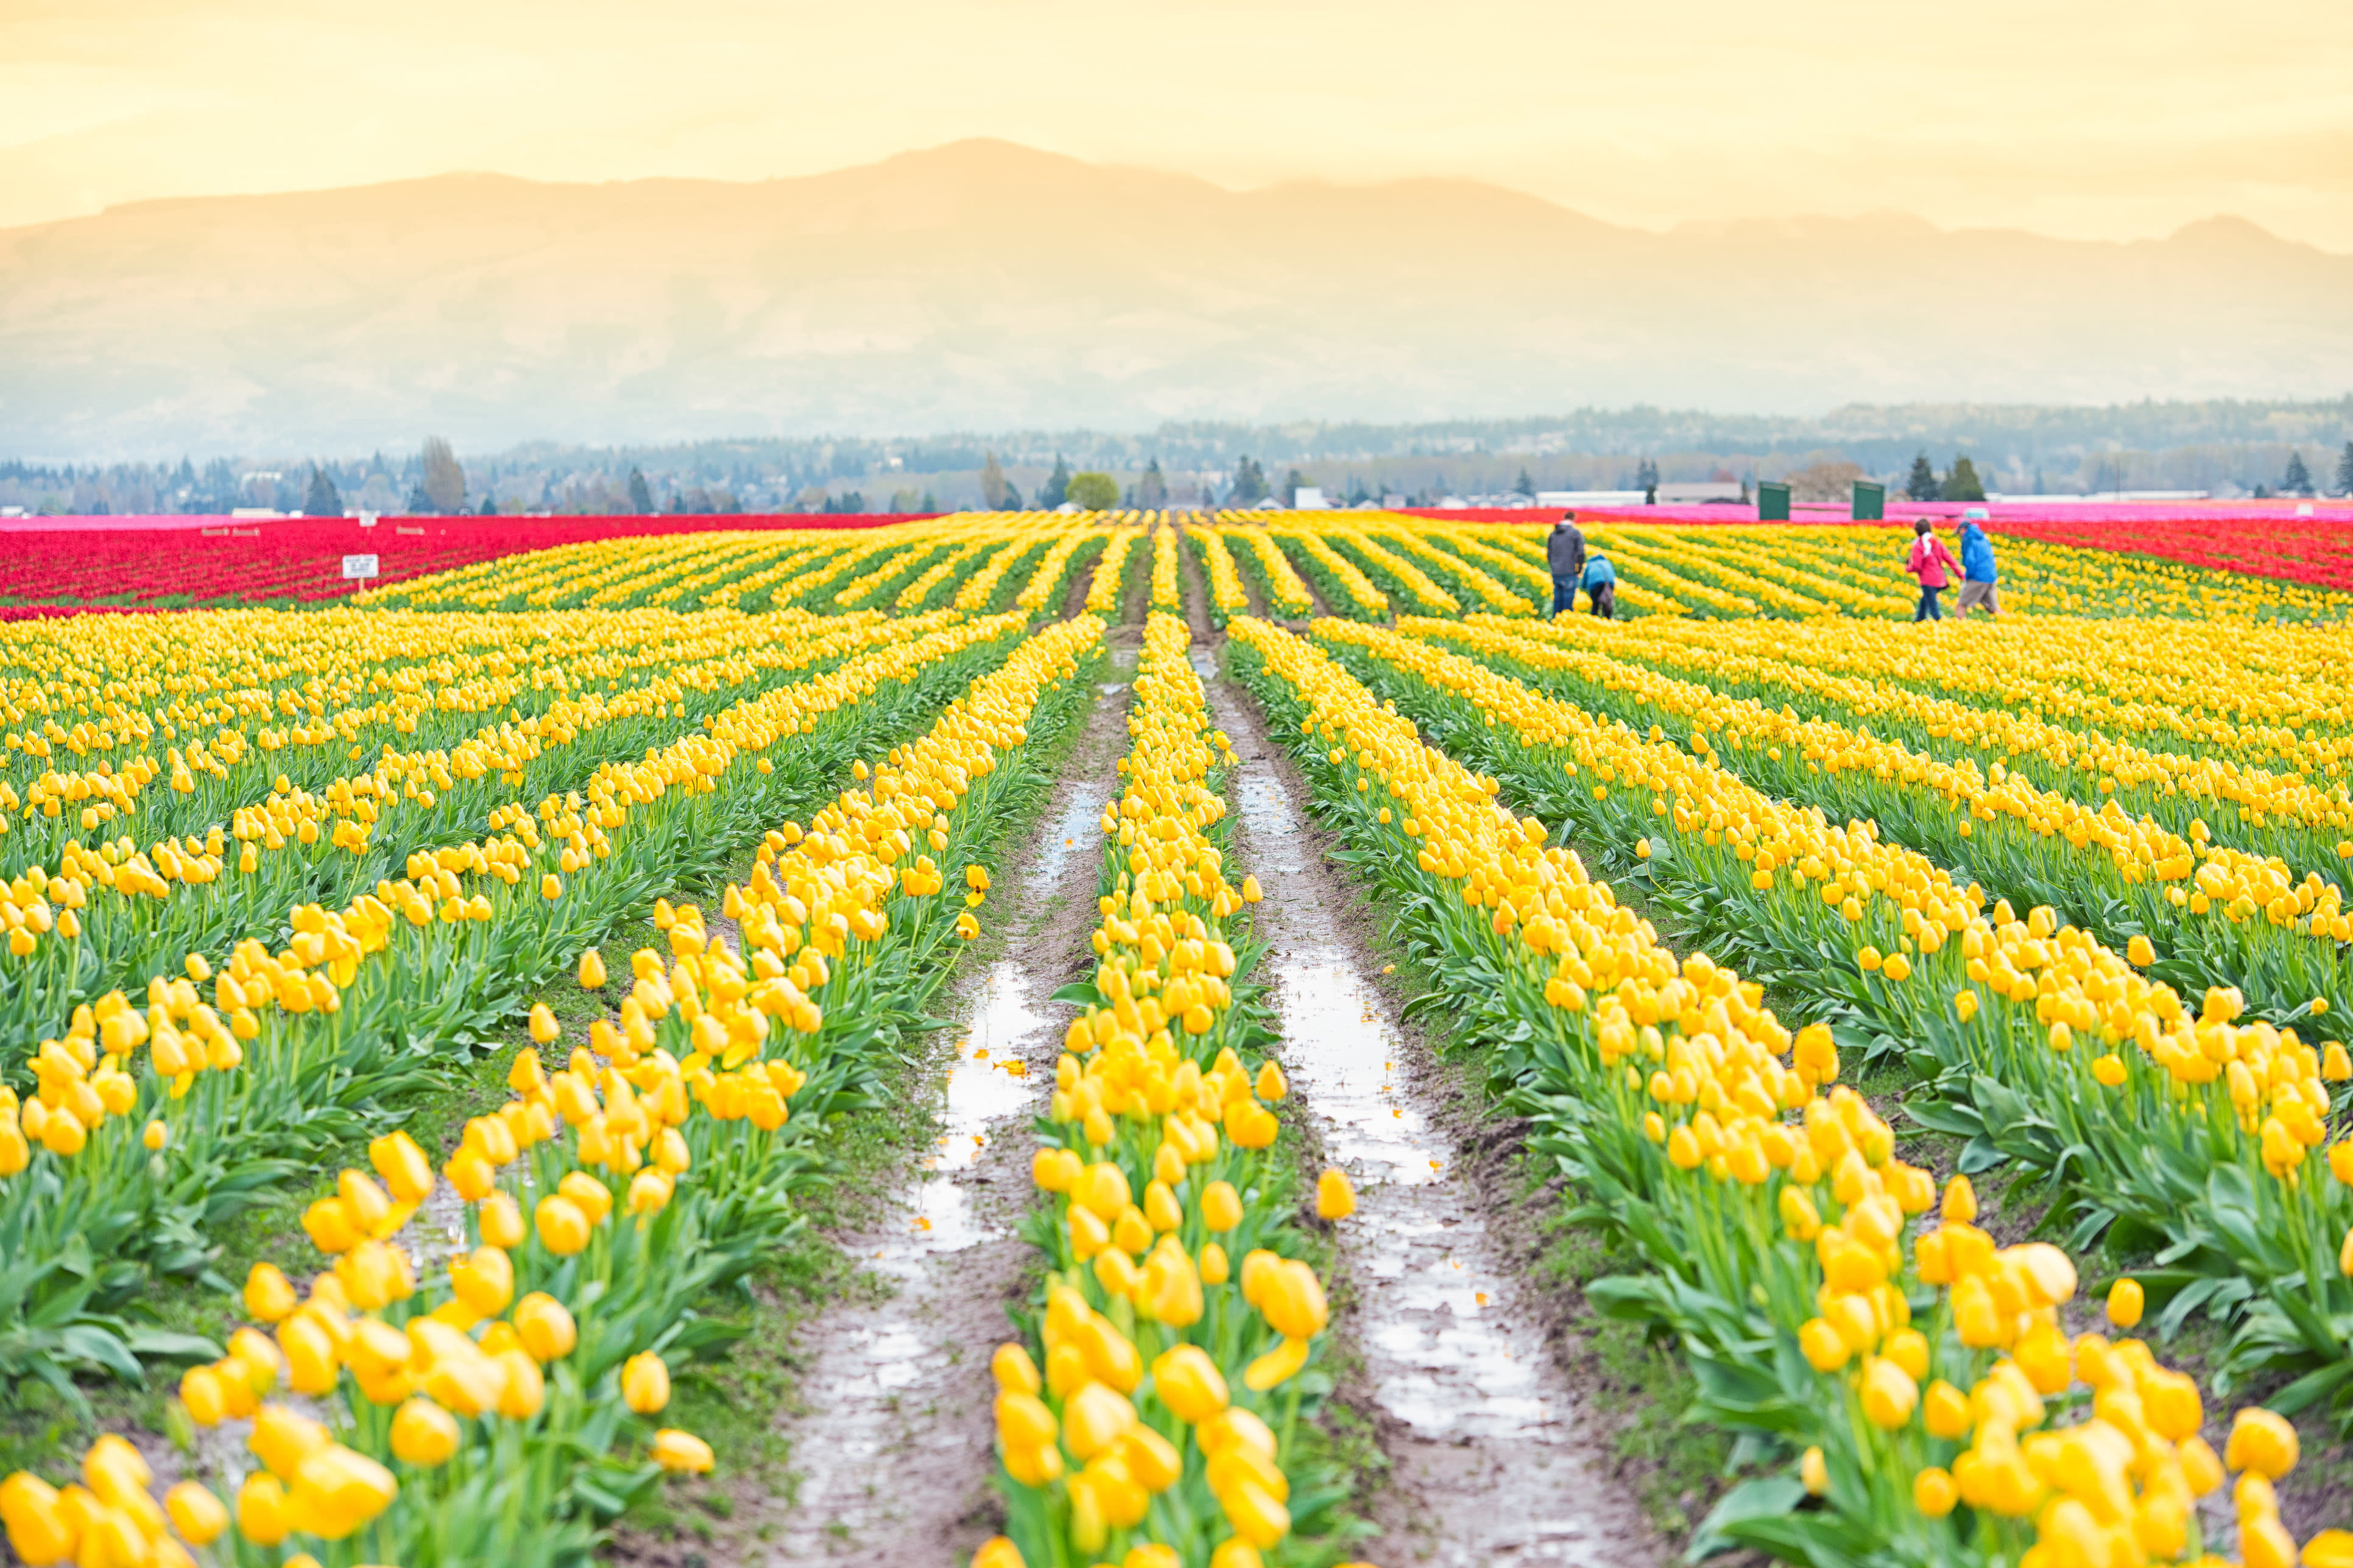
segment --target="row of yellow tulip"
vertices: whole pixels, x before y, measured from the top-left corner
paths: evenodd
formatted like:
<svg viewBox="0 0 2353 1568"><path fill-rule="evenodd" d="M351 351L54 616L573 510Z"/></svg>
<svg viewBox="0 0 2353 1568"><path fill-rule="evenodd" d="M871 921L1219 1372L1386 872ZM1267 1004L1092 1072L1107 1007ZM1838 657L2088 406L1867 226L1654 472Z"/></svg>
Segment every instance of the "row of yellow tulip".
<svg viewBox="0 0 2353 1568"><path fill-rule="evenodd" d="M1268 529L1233 521L1238 513L1220 513L1217 530L1227 543L1241 545L1271 612L1287 618L1304 618L1314 613L1314 599L1308 588Z"/></svg>
<svg viewBox="0 0 2353 1568"><path fill-rule="evenodd" d="M491 840L416 856L401 882L385 881L337 913L311 904L294 911L292 942L280 953L247 940L218 970L190 952L184 978L152 979L143 1013L116 993L77 1009L62 1040L43 1043L33 1062L39 1087L0 1139L0 1223L26 1260L99 1256L109 1264L43 1273L13 1309L22 1323L81 1326L30 1347L59 1365L92 1359L135 1373L130 1354L174 1350L101 1317L136 1289L142 1267L195 1270L207 1257L201 1232L292 1171L290 1156L359 1135L381 1107L428 1082L441 1062L518 1004L519 995L654 889L717 866L784 807L807 798L857 751L887 739L1002 653L1019 616L950 626L913 642L884 646L830 672L715 714L710 728L637 762L605 765L579 792L501 811ZM120 1081L136 1090L126 1107L108 1107ZM210 1005L195 987L212 983Z"/></svg>
<svg viewBox="0 0 2353 1568"><path fill-rule="evenodd" d="M1182 603L1177 531L1173 524L1163 524L1153 531L1153 551L1148 609L1155 612L1182 613Z"/></svg>
<svg viewBox="0 0 2353 1568"><path fill-rule="evenodd" d="M1184 531L1201 563L1208 589L1208 614L1213 625L1222 626L1231 616L1248 613L1249 600L1237 563L1227 543L1227 531L1214 527L1194 525Z"/></svg>
<svg viewBox="0 0 2353 1568"><path fill-rule="evenodd" d="M2049 904L2120 946L2137 936L2154 945L2158 972L2186 991L2233 984L2275 1023L2295 1020L2317 995L2339 1009L2353 1003L2353 926L2338 883L2217 841L2204 821L2192 816L2183 830L2125 812L2113 791L2080 790L2100 805L2084 804L2065 789L2044 789L2000 761L1939 761L1928 748L1734 696L1591 649L1622 641L1582 624L1516 631L1513 623L1400 622L1409 635L1471 648L1486 662L1566 696L1584 708L1694 745L1754 785L1841 818L1870 818L1888 836L1948 866L1966 865L1995 892L2022 906ZM2208 799L2233 771L2211 763L2160 776L2164 795ZM2353 806L2329 802L2332 874L2353 849ZM2105 773L2115 755L2094 755L2101 781L2148 784L2147 773Z"/></svg>
<svg viewBox="0 0 2353 1568"><path fill-rule="evenodd" d="M751 711L789 677L945 624L945 616L908 626L870 616L795 621L791 637L749 641L737 616L732 639L614 693L560 694L541 712L518 722L501 717L450 750L385 751L315 793L280 775L259 795L142 851L127 834L100 838L94 849L64 836L52 860L23 869L0 893L0 924L7 931L0 1014L26 1039L58 1028L75 1000L128 984L195 951L218 960L241 939L275 936L289 910L322 900L339 901L522 798L575 788L610 763L654 751L736 711Z"/></svg>
<svg viewBox="0 0 2353 1568"><path fill-rule="evenodd" d="M771 833L750 888L727 890L747 940L740 957L712 942L695 910L655 907L673 954L637 953L617 1024L600 1021L565 1070L547 1076L535 1050L516 1057L507 1107L470 1122L443 1176L465 1207L470 1243L419 1289L418 1263L396 1238L438 1185L424 1152L398 1132L370 1146L375 1175L351 1170L303 1215L312 1244L336 1260L300 1299L277 1268L256 1265L245 1305L277 1332L239 1331L226 1357L185 1374L182 1402L200 1426L250 1415L255 1469L228 1477L237 1536L251 1548L307 1550L329 1562L566 1561L661 1470L708 1470L715 1457L688 1433L631 1431L669 1402L669 1355L691 1354L701 1342L686 1306L749 1267L794 1222L788 1189L807 1163L786 1156L781 1134L795 1096L823 1111L891 1043L874 1004L917 1016L941 948L972 933L970 910L936 914L946 882L906 837L913 826L938 853L971 848L976 832L1002 821L1039 696L1054 689L1066 723L1081 653L1101 641L1092 621L1053 627L979 679L937 726L814 819ZM161 1509L145 1496L149 1477L102 1439L84 1466L86 1488L59 1493L25 1474L0 1488L12 1542L28 1563L85 1561L186 1561L186 1546L208 1548L229 1531L231 1509L201 1480L182 1481ZM292 1393L320 1401L333 1427L263 1399L281 1379ZM609 984L594 948L580 960L583 986ZM876 995L882 974L917 983L908 995ZM532 1020L539 1046L559 1037L543 1007Z"/></svg>
<svg viewBox="0 0 2353 1568"><path fill-rule="evenodd" d="M1883 843L1869 821L1834 826L1820 814L1762 795L1712 760L1541 695L1485 666L1387 631L1324 621L1318 630L1434 731L1509 781L1515 798L1593 831L1600 845L1635 845L1628 862L1668 907L1775 984L1812 1000L1875 1050L1899 1050L1930 1084L1906 1103L1915 1121L1968 1139L1962 1162L1974 1171L2013 1160L2061 1180L2078 1246L2106 1231L2126 1255L2164 1253L2170 1267L2139 1275L2151 1288L2177 1291L2169 1321L2200 1307L2224 1319L2245 1314L2223 1376L2263 1367L2311 1372L2274 1405L2288 1412L2353 1387L2353 1357L2335 1314L2353 1305L2353 1148L2322 1178L2306 1154L2327 1141L2332 1083L2353 1080L2353 1059L2338 1043L2306 1044L2294 1028L2241 1020L2245 1003L2236 987L2211 987L2195 1003L2140 973L2156 956L2143 938L2120 955L2041 907L2022 918L1913 850Z"/></svg>
<svg viewBox="0 0 2353 1568"><path fill-rule="evenodd" d="M1237 621L1236 667L1316 784L1319 805L1380 881L1468 1023L1500 1047L1498 1075L1589 1211L1608 1216L1657 1271L1588 1288L1606 1309L1671 1327L1703 1370L1696 1412L1783 1456L1783 1467L1736 1489L1703 1527L1695 1549L1741 1543L1788 1560L1953 1563L2204 1561L2196 1501L2235 1469L2240 1550L2250 1568L2287 1568L2296 1549L2279 1524L2272 1485L2296 1459L2295 1430L2268 1411L2242 1411L2223 1459L2199 1437L2204 1410L2194 1381L2159 1366L2142 1343L2067 1332L2060 1316L2079 1284L2066 1254L2043 1243L2000 1248L1978 1227L1967 1178L1947 1187L1935 1228L1907 1234L1938 1197L1929 1173L1895 1157L1894 1131L1838 1079L1840 1053L1827 1026L1789 1032L1763 1004L1763 987L1698 954L1680 962L1534 817L1517 818L1496 804L1497 785L1424 744L1413 723L1314 647L1254 620ZM2108 1299L2117 1328L2137 1324L2143 1297L2128 1283ZM1334 626L1349 643L1400 642L1389 634ZM2353 1538L2331 1531L2316 1551L2353 1552Z"/></svg>
<svg viewBox="0 0 2353 1568"><path fill-rule="evenodd" d="M1103 813L1103 867L1087 1010L1071 1025L1032 1172L1049 1204L1024 1228L1047 1258L1030 1336L995 1352L996 1416L1008 1532L981 1549L975 1568L1121 1562L1132 1568L1256 1568L1263 1562L1329 1561L1311 1542L1339 1489L1298 1458L1297 1422L1305 1390L1329 1387L1312 1366L1328 1316L1322 1283L1301 1252L1282 1170L1271 1153L1286 1085L1271 1059L1251 1071L1242 1057L1265 1039L1253 994L1247 910L1260 892L1253 879L1236 888L1226 877L1220 778L1235 763L1227 737L1211 727L1180 617L1152 615L1138 661L1121 796ZM1321 1184L1319 1211L1333 1220L1354 1207L1345 1179L1334 1171Z"/></svg>
<svg viewBox="0 0 2353 1568"><path fill-rule="evenodd" d="M2339 637L2312 627L2212 625L2183 621L2142 623L2126 637L2106 622L2078 620L1979 620L1954 629L1961 647L1931 646L1887 626L1820 620L1790 628L1692 622L1652 629L1638 656L1666 667L1694 668L1753 688L1781 686L1845 704L1922 701L1935 730L1971 722L1962 709L2045 725L2022 749L2066 751L2070 735L2134 746L2178 747L2244 768L2284 767L2309 780L2342 778L2353 753L2353 709L2332 667Z"/></svg>
<svg viewBox="0 0 2353 1568"><path fill-rule="evenodd" d="M446 750L476 736L486 714L535 718L561 700L611 693L746 653L741 619L658 615L450 616L329 611L312 614L257 611L16 623L0 629L0 664L21 671L0 703L12 731L0 790L0 852L16 868L59 833L86 832L135 816L149 836L198 829L268 790L274 773L316 790L349 768L353 750Z"/></svg>
<svg viewBox="0 0 2353 1568"><path fill-rule="evenodd" d="M1038 566L1015 598L1015 606L1034 616L1058 613L1071 574L1103 548L1108 530L1064 530L1049 546Z"/></svg>
<svg viewBox="0 0 2353 1568"><path fill-rule="evenodd" d="M1086 612L1109 618L1119 615L1129 572L1128 558L1135 545L1145 536L1141 529L1114 526L1094 570L1084 602Z"/></svg>

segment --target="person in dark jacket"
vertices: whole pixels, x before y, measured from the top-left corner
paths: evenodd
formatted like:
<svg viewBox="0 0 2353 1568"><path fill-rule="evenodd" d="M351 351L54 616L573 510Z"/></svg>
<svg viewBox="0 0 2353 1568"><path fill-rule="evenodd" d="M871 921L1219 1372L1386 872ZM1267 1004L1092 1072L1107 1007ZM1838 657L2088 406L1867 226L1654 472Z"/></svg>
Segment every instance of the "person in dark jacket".
<svg viewBox="0 0 2353 1568"><path fill-rule="evenodd" d="M1595 552L1586 563L1581 577L1581 584L1588 595L1592 614L1598 617L1614 619L1614 566L1604 554Z"/></svg>
<svg viewBox="0 0 2353 1568"><path fill-rule="evenodd" d="M1587 551L1583 533L1574 524L1574 512L1566 512L1554 527L1546 541L1547 563L1555 588L1551 615L1555 616L1575 608L1577 593L1585 569Z"/></svg>
<svg viewBox="0 0 2353 1568"><path fill-rule="evenodd" d="M1989 616L2000 616L1997 589L1998 574L1989 537L1977 519L1965 520L1959 534L1961 568L1963 579L1957 601L1956 619L1964 619L1972 608L1981 605Z"/></svg>
<svg viewBox="0 0 2353 1568"><path fill-rule="evenodd" d="M1959 570L1959 565L1943 542L1935 535L1930 519L1922 518L1915 521L1915 538L1905 562L1905 571L1919 584L1920 596L1914 621L1942 620L1937 596L1949 584L1948 572Z"/></svg>

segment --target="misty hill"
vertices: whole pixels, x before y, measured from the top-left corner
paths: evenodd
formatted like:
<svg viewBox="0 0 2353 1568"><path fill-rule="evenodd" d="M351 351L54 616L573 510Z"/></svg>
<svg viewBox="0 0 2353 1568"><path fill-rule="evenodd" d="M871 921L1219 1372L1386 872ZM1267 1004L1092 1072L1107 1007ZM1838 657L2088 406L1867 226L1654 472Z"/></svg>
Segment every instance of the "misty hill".
<svg viewBox="0 0 2353 1568"><path fill-rule="evenodd" d="M1694 225L1662 235L1607 225L1535 198L1472 182L1419 180L1362 187L1293 183L1240 194L1181 175L1098 166L995 142L967 142L819 176L751 184L660 180L576 186L469 174L319 193L150 202L0 234L0 449L31 457L402 447L436 429L475 449L540 437L606 443L812 432L1151 426L1166 420L1325 418L1402 421L1631 402L1795 415L1852 403L2117 402L2162 397L2322 397L2344 393L2353 353L2353 258L2279 239L2239 219L2208 219L2156 242L2084 244L2008 231L1942 231L1906 216Z"/></svg>

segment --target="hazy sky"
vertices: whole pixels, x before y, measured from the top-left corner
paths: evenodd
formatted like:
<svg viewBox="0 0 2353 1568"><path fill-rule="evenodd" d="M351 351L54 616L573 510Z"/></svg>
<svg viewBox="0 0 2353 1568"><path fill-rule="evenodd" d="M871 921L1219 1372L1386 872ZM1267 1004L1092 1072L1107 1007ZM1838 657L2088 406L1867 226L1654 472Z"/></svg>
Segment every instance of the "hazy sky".
<svg viewBox="0 0 2353 1568"><path fill-rule="evenodd" d="M1643 226L1789 212L1914 211L1945 226L2007 225L2084 238L2139 238L2222 211L2335 250L2353 251L2353 5L2341 1L1985 0L1904 5L1841 0L1653 0L1642 5L1478 0L871 0L818 5L620 0L0 0L0 226L35 222L141 197L349 184L465 169L575 181L668 174L743 179L814 173L974 134L998 136L1091 159L1183 170L1238 187L1303 176L1356 182L1414 174L1469 175L1530 191L1600 217Z"/></svg>

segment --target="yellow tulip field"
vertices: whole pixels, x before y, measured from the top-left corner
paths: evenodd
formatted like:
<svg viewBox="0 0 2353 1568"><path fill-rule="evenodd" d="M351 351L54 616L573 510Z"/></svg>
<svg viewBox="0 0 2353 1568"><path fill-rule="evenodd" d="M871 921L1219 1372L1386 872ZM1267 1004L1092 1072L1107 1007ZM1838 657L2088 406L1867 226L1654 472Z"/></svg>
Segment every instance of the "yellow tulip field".
<svg viewBox="0 0 2353 1568"><path fill-rule="evenodd" d="M989 1133L1022 1150L1020 1296L969 1368L992 1447L968 1479L988 1500L978 1568L1301 1568L1411 1560L1339 1434L1392 1441L1356 1365L1394 1281L1366 1266L1365 1177L1287 1056L1266 912L1300 898L1235 825L1242 790L1297 788L1430 1038L1445 1044L1522 1169L1629 1263L1582 1297L1669 1349L1688 1393L1668 1417L1724 1436L1733 1458L1672 1551L1838 1568L2116 1568L2172 1563L2353 1568L2353 1538L2302 1502L2353 1421L2353 1058L2338 1037L2353 998L2353 595L1999 535L2003 615L1915 626L1899 531L1858 525L1593 526L1622 618L1551 618L1545 527L1388 512L971 513L874 528L727 530L573 543L398 582L323 610L225 609L0 621L0 1422L24 1465L0 1483L0 1521L16 1561L117 1568L550 1568L628 1555L666 1496L717 1486L751 1461L680 1417L671 1382L733 1356L754 1272L807 1234L849 1128L924 1089L928 1045L957 1013L1068 748L1104 701L1123 721L1075 846L1094 881L1085 942L1033 958L1061 979L1043 1054L1000 1068L1036 1100ZM491 1085L489 1107L438 1134L420 1110L460 1081Z"/></svg>

